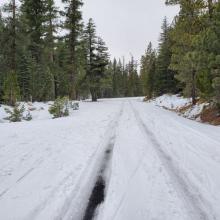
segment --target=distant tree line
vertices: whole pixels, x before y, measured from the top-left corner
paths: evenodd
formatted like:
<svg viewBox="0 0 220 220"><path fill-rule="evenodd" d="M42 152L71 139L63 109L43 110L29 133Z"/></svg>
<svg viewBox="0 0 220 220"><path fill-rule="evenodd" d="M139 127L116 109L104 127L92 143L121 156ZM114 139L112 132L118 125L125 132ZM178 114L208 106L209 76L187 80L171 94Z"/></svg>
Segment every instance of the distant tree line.
<svg viewBox="0 0 220 220"><path fill-rule="evenodd" d="M165 18L162 27L162 33L160 39L159 47L156 52L152 47L151 42L141 60L141 76L144 94L150 98L156 96L166 93L181 93L186 96L192 98L192 104L196 104L198 97L213 103L218 106L220 106L220 1L208 0L167 0L166 5L179 5L180 9L179 13L170 26Z"/></svg>
<svg viewBox="0 0 220 220"><path fill-rule="evenodd" d="M166 5L179 5L180 10L171 25L164 18L158 49L154 49L150 42L145 53L141 58L139 65L132 56L128 64L123 60L110 60L108 50L104 42L96 33L96 26L91 18L87 24L83 24L81 8L83 4L81 0L62 0L65 6L62 11L57 8L53 0L20 0L19 7L14 0L10 0L10 2L2 7L0 13L0 101L14 106L17 101L47 101L66 96L73 99L87 98L90 94L93 101L106 97L125 97L145 95L150 98L167 93L179 93L192 98L192 104L196 104L198 96L218 106L220 105L220 2L212 0L166 0Z"/></svg>
<svg viewBox="0 0 220 220"><path fill-rule="evenodd" d="M85 26L82 20L82 15L81 8L83 4L81 0L62 0L65 7L62 11L57 8L53 0L21 0L18 6L15 0L10 0L10 3L4 5L0 10L0 101L14 106L17 101L44 101L53 100L59 97L67 96L71 99L87 98L91 94L93 102L102 97L115 97L134 96L141 95L141 84L137 69L136 63L133 59L127 64L114 60L112 63L109 58L108 49L102 39L97 36L95 24L91 18Z"/></svg>

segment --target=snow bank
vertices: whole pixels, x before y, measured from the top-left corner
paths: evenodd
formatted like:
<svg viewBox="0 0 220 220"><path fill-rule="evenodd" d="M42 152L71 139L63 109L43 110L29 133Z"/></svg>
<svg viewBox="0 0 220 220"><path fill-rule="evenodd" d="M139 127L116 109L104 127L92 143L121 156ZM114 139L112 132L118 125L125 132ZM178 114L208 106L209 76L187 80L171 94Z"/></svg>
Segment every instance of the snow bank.
<svg viewBox="0 0 220 220"><path fill-rule="evenodd" d="M158 97L152 102L156 103L154 104L158 106L167 108L171 110L177 110L186 106L190 104L191 100L192 99L187 98L184 98L177 95L171 95L165 94L165 95Z"/></svg>
<svg viewBox="0 0 220 220"><path fill-rule="evenodd" d="M35 103L27 102L20 102L20 105L23 105L25 108L24 116L30 113L32 117L32 120L36 121L37 120L43 120L52 119L53 117L49 112L49 107L53 104L52 100L51 102L33 102ZM10 106L5 105L1 105L0 108L0 123L5 123L10 121L4 119L6 118L9 115L5 112L5 108L12 109ZM69 110L70 116L73 115L74 111L71 107Z"/></svg>
<svg viewBox="0 0 220 220"><path fill-rule="evenodd" d="M32 116L32 120L39 120L52 119L52 115L48 112L49 106L53 103L51 102L44 102L46 103L40 102L36 102L32 103L28 102L29 103L23 102L21 102L20 105L24 105L25 109L24 115L28 114L29 111ZM5 112L5 108L12 109L10 106L5 105L1 105L0 108L0 123L5 123L10 121L4 119L6 118L9 115Z"/></svg>
<svg viewBox="0 0 220 220"><path fill-rule="evenodd" d="M151 101L154 105L170 110L177 112L178 112L178 114L186 118L193 119L200 121L200 115L205 107L209 105L208 103L198 103L194 106L192 106L190 98L185 98L181 96L177 95L171 95L165 94L165 95L158 97L155 99Z"/></svg>

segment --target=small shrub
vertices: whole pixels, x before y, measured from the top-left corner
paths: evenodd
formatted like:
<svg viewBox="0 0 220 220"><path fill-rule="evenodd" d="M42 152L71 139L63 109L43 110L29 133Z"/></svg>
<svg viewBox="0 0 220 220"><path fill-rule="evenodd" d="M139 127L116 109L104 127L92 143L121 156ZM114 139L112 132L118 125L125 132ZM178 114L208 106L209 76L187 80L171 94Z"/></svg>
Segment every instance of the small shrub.
<svg viewBox="0 0 220 220"><path fill-rule="evenodd" d="M79 103L77 102L71 102L70 105L73 110L79 110Z"/></svg>
<svg viewBox="0 0 220 220"><path fill-rule="evenodd" d="M14 107L11 109L13 110L11 110L7 108L5 108L6 113L10 115L4 119L11 121L9 122L18 122L22 121L23 117L23 112L24 114L25 109L24 105L20 106L20 105L16 103Z"/></svg>
<svg viewBox="0 0 220 220"><path fill-rule="evenodd" d="M31 121L32 119L32 114L31 116L30 111L28 111L28 113L22 118L27 121Z"/></svg>
<svg viewBox="0 0 220 220"><path fill-rule="evenodd" d="M60 97L55 100L53 105L51 105L49 109L49 113L53 115L53 118L57 118L69 116L69 109L68 105L69 99L66 97L60 98Z"/></svg>

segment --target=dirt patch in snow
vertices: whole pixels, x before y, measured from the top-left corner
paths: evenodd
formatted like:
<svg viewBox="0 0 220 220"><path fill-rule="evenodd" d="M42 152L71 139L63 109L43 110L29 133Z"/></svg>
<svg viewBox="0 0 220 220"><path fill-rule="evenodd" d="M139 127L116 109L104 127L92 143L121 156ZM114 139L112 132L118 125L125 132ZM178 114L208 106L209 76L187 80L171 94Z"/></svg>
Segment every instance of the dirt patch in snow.
<svg viewBox="0 0 220 220"><path fill-rule="evenodd" d="M220 112L217 108L213 107L212 108L208 108L206 109L202 112L200 117L202 122L209 123L213 125L220 125Z"/></svg>
<svg viewBox="0 0 220 220"><path fill-rule="evenodd" d="M192 108L192 104L190 104L179 108L178 111L179 112L183 114L188 111Z"/></svg>

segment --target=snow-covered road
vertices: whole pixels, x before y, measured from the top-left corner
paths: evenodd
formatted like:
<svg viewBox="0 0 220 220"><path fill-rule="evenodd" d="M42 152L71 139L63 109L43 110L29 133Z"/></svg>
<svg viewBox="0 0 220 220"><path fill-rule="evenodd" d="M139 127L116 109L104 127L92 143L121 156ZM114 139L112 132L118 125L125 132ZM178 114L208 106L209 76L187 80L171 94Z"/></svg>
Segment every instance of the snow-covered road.
<svg viewBox="0 0 220 220"><path fill-rule="evenodd" d="M75 220L82 219L85 212L90 195L102 168L105 167L105 199L96 212L96 220L216 220L220 219L220 128L203 124L180 117L173 113L157 107L150 103L144 103L137 99L102 100L98 103L81 103L81 110L68 118L53 120L45 120L12 124L0 124L0 219L9 220L37 219L42 220L58 219ZM105 164L105 153L111 152L111 158Z"/></svg>

